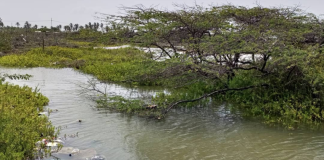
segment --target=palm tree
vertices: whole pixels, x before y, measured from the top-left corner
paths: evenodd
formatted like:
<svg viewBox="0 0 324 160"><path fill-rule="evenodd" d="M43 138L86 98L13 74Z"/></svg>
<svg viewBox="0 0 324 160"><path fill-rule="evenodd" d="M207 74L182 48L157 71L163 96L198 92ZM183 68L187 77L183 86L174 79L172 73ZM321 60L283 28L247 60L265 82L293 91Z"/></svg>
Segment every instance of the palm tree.
<svg viewBox="0 0 324 160"><path fill-rule="evenodd" d="M31 24L27 21L26 20L24 27L24 28L28 29L31 28Z"/></svg>
<svg viewBox="0 0 324 160"><path fill-rule="evenodd" d="M31 27L31 25L27 20L24 25L25 30L26 34L25 32L26 36L26 41L27 43L27 38L28 32Z"/></svg>
<svg viewBox="0 0 324 160"><path fill-rule="evenodd" d="M16 24L17 28L19 28L20 24L18 21Z"/></svg>
<svg viewBox="0 0 324 160"><path fill-rule="evenodd" d="M38 29L38 25L36 23L33 27L34 29Z"/></svg>
<svg viewBox="0 0 324 160"><path fill-rule="evenodd" d="M97 21L97 26L96 31L99 29L100 25Z"/></svg>
<svg viewBox="0 0 324 160"><path fill-rule="evenodd" d="M70 30L70 32L73 28L73 24L71 22L69 26Z"/></svg>
<svg viewBox="0 0 324 160"><path fill-rule="evenodd" d="M97 25L94 21L93 25L93 29L96 30L97 26Z"/></svg>
<svg viewBox="0 0 324 160"><path fill-rule="evenodd" d="M92 26L91 22L89 22L89 27L92 31L93 28L93 24Z"/></svg>
<svg viewBox="0 0 324 160"><path fill-rule="evenodd" d="M79 24L74 24L74 29L76 32L79 28Z"/></svg>
<svg viewBox="0 0 324 160"><path fill-rule="evenodd" d="M64 30L67 31L71 31L71 29L69 25L65 25L67 26L64 26Z"/></svg>
<svg viewBox="0 0 324 160"><path fill-rule="evenodd" d="M63 25L59 25L57 26L58 30L61 30L62 26Z"/></svg>
<svg viewBox="0 0 324 160"><path fill-rule="evenodd" d="M3 24L1 17L0 19L0 28L4 27L4 22Z"/></svg>
<svg viewBox="0 0 324 160"><path fill-rule="evenodd" d="M102 33L104 30L104 24L102 23L101 22L100 26Z"/></svg>
<svg viewBox="0 0 324 160"><path fill-rule="evenodd" d="M106 26L105 29L105 30L107 34L109 30L109 26Z"/></svg>

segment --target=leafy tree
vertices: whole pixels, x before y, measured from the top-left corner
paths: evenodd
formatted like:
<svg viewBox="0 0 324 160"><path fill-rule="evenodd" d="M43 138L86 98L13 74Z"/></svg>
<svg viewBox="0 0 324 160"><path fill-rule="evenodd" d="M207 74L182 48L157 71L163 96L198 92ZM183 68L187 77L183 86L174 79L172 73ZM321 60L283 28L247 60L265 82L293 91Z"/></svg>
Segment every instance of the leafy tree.
<svg viewBox="0 0 324 160"><path fill-rule="evenodd" d="M108 24L116 34L120 40L145 47L157 47L169 58L188 62L184 64L189 72L198 74L200 79L207 79L216 84L215 90L209 93L205 93L201 97L179 102L191 102L219 93L229 92L235 100L245 103L259 113L270 114L274 116L280 116L301 121L308 119L319 121L324 120L324 100L323 75L320 71L324 65L319 62L323 48L323 21L312 14L307 13L295 7L287 8L266 8L259 6L251 8L229 5L205 7L197 5L193 6L177 5L177 10L171 11L141 6L129 7L124 8L126 14L121 16L115 15L106 15ZM243 94L234 91L250 90L243 93L248 93L248 97ZM167 111L178 103L169 104ZM175 68L170 68L170 72L174 72ZM291 106L288 110L287 105ZM299 109L300 105L303 109Z"/></svg>
<svg viewBox="0 0 324 160"><path fill-rule="evenodd" d="M6 32L0 32L0 52L4 52L5 53L10 52L12 48L11 43L12 35L10 33Z"/></svg>
<svg viewBox="0 0 324 160"><path fill-rule="evenodd" d="M40 26L42 27L38 29L39 31L44 32L50 31L51 30L46 27L48 26Z"/></svg>

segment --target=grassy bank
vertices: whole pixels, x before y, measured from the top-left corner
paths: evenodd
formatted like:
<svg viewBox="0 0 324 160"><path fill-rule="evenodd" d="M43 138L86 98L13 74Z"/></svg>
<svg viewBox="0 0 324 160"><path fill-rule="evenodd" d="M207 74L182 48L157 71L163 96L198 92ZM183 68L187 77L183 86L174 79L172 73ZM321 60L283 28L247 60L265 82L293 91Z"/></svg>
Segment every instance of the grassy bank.
<svg viewBox="0 0 324 160"><path fill-rule="evenodd" d="M171 88L178 86L184 86L200 81L198 75L189 69L187 62L181 62L177 59L172 59L161 62L152 60L149 55L135 48L124 48L111 50L87 48L86 47L78 48L48 47L43 50L39 48L34 49L24 54L16 54L0 57L0 65L10 67L47 67L56 68L69 67L77 69L85 73L95 75L99 80L117 83L128 83L133 85L160 86L169 87L170 91L174 89ZM113 101L123 102L110 105L104 105L122 112L136 112L142 115L156 115L161 116L161 110L165 108L165 106L160 105L158 110L146 110L146 108L139 104L143 104L143 102L131 101L133 102L128 101L119 97L112 97ZM188 89L180 87L173 90L174 92L185 93L182 91ZM190 91L197 95L203 92L198 91L194 92L194 87ZM122 104L127 101L128 106ZM182 93L181 96L177 98L183 98ZM101 102L101 106L106 103Z"/></svg>
<svg viewBox="0 0 324 160"><path fill-rule="evenodd" d="M34 49L24 54L16 55L4 56L0 58L0 65L11 67L50 67L55 68L70 67L78 69L85 73L94 75L100 80L116 82L127 82L142 85L165 85L169 82L164 80L167 77L173 77L166 73L162 76L157 74L163 72L167 68L178 65L178 62L170 60L165 62L158 62L149 58L149 55L137 49L131 48L124 48L112 50L85 48L74 48L52 47L47 47L44 51L40 48Z"/></svg>
<svg viewBox="0 0 324 160"><path fill-rule="evenodd" d="M0 80L0 159L18 159L33 159L35 150L35 143L43 138L50 136L50 137L54 137L54 128L45 116L38 116L38 112L44 111L44 107L49 101L46 97L28 87L21 87L2 82Z"/></svg>
<svg viewBox="0 0 324 160"><path fill-rule="evenodd" d="M174 102L181 100L190 100L195 99L219 89L224 89L226 90L211 96L221 102L228 102L244 110L245 115L252 116L260 116L264 118L267 123L277 123L284 124L292 129L302 123L315 124L320 124L324 119L324 111L322 108L323 89L321 84L323 83L322 63L320 54L308 54L306 52L289 61L284 61L288 57L273 58L266 67L281 71L274 74L265 74L258 71L235 70L235 76L229 79L225 76L216 79L210 76L212 73L204 72L204 68L195 67L195 64L189 61L185 61L176 58L160 62L152 60L148 54L133 48L125 48L112 50L85 48L75 48L47 47L44 51L40 48L34 49L24 54L4 56L0 58L0 65L4 66L21 67L51 67L55 68L66 67L71 67L88 74L92 74L100 80L118 83L128 83L136 85L144 85L149 86L158 85L167 87L171 94L166 95L162 93L152 98L150 102L145 103L140 100L127 100L121 97L106 97L98 101L99 106L110 108L114 110L159 118L163 118L164 114ZM203 98L199 101L178 104L178 106L189 107L199 105L208 105L209 99ZM227 91L226 89L237 88L248 86L260 86L263 84L268 84L261 87L252 87L248 89ZM147 104L154 104L158 107L150 108ZM278 65L278 61L286 63Z"/></svg>

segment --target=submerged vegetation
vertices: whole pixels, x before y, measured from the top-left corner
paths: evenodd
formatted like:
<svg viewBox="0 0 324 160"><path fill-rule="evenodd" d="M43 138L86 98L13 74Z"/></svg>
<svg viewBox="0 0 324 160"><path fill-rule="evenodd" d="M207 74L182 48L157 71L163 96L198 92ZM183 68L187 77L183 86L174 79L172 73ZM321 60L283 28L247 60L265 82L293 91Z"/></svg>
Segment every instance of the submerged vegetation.
<svg viewBox="0 0 324 160"><path fill-rule="evenodd" d="M289 125L304 123L322 122L324 117L324 81L323 66L324 24L323 20L312 14L304 12L296 7L292 8L265 8L261 6L250 8L229 5L219 6L214 6L207 8L198 5L194 6L179 5L178 10L166 11L154 8L147 8L140 6L125 8L126 14L121 16L111 15L106 15L108 23L115 24L119 21L120 28L127 28L130 37L124 41L146 47L154 46L161 49L166 56L172 59L177 59L182 62L186 62L183 71L187 71L200 78L194 78L188 85L183 85L184 94L173 94L161 98L161 102L168 98L168 102L164 105L157 102L166 112L178 104L197 101L210 96L215 97L221 101L226 101L237 104L255 116L261 115L269 122L283 123ZM174 77L181 76L183 72L177 73L172 69ZM178 97L169 101L169 97ZM186 79L180 79L185 84Z"/></svg>
<svg viewBox="0 0 324 160"><path fill-rule="evenodd" d="M197 5L192 7L188 6L177 6L178 10L168 11L140 6L125 9L126 15L103 15L109 26L100 32L85 28L76 31L66 30L66 42L75 46L56 46L32 49L22 54L11 54L0 58L0 65L4 66L25 67L72 67L85 73L93 75L102 81L118 83L129 83L133 85L162 86L168 88L168 94L160 93L148 100L131 100L120 97L111 97L103 92L104 98L97 101L99 106L123 112L139 114L160 119L165 117L167 112L177 106L189 107L209 103L211 99L230 103L243 110L246 115L259 116L263 117L267 123L279 123L291 127L302 123L313 124L320 124L324 119L324 59L323 55L324 37L324 21L312 14L306 13L297 8L266 8L259 6L253 8L239 7L230 5L214 6L207 8ZM145 52L133 47L110 50L92 48L98 44L104 45L120 43L149 48L155 47L160 50L162 59L156 60L157 53ZM9 44L7 40L0 44Z"/></svg>

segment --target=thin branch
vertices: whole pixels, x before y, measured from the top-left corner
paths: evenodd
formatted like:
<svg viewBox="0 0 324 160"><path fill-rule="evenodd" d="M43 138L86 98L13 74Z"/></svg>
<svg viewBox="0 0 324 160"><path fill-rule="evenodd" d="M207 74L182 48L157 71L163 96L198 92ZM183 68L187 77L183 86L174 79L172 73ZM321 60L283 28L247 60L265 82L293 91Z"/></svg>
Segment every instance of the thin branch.
<svg viewBox="0 0 324 160"><path fill-rule="evenodd" d="M225 89L217 90L210 93L204 95L198 98L190 100L184 100L178 101L169 105L167 109L165 110L164 114L165 114L171 110L169 109L171 109L177 105L181 103L193 102L198 101L207 97L211 96L215 94L222 93L229 91L240 91L253 88L260 87L265 87L270 85L267 84L261 84L263 85L251 86L243 87L239 88L235 88L229 89L230 88Z"/></svg>
<svg viewBox="0 0 324 160"><path fill-rule="evenodd" d="M156 43L151 44L157 47L163 51L169 58L173 58L172 57L169 53L170 52L168 52L162 47Z"/></svg>
<svg viewBox="0 0 324 160"><path fill-rule="evenodd" d="M253 70L251 69L257 70L263 73L270 73L270 72L259 68L254 66L254 67L247 68L239 67L235 67L232 69L241 70Z"/></svg>
<svg viewBox="0 0 324 160"><path fill-rule="evenodd" d="M296 67L296 66L295 64L289 72L286 79L288 81L293 71Z"/></svg>

